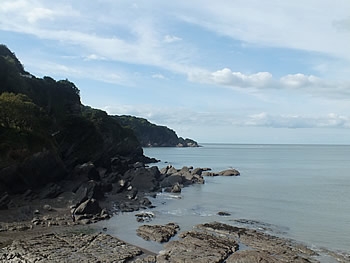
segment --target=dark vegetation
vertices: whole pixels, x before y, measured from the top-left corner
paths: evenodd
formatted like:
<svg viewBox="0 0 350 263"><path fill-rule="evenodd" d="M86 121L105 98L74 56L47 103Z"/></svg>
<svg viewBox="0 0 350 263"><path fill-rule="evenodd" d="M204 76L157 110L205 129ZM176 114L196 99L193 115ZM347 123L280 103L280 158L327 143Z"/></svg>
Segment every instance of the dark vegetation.
<svg viewBox="0 0 350 263"><path fill-rule="evenodd" d="M178 138L175 132L166 127L154 125L144 119L128 116L110 116L104 111L82 105L80 99L80 91L73 83L66 79L57 81L49 77L38 78L25 71L23 66L14 54L4 45L0 45L0 200L1 192L20 193L30 189L39 188L51 182L68 179L74 174L74 169L80 165L90 163L105 170L110 172L120 164L132 164L138 161L145 162L155 161L144 156L142 146L198 146L196 142L188 139Z"/></svg>
<svg viewBox="0 0 350 263"><path fill-rule="evenodd" d="M143 147L172 147L176 146L185 147L198 147L198 143L193 140L186 138L178 137L176 133L172 130L165 126L159 126L151 123L147 120L143 118L136 117L123 115L124 116L113 116L124 127L129 128L134 131L135 134Z"/></svg>
<svg viewBox="0 0 350 263"><path fill-rule="evenodd" d="M16 178L26 182L31 173L24 169L23 164L40 153L45 153L55 159L61 165L62 177L67 175L77 164L91 162L98 166L109 168L111 157L122 156L136 160L144 158L142 148L136 137L130 129L125 129L113 118L103 111L81 105L79 90L70 80L55 80L50 77L38 78L25 71L22 65L13 53L4 45L0 45L0 190L8 183ZM38 174L37 167L29 167L33 174Z"/></svg>

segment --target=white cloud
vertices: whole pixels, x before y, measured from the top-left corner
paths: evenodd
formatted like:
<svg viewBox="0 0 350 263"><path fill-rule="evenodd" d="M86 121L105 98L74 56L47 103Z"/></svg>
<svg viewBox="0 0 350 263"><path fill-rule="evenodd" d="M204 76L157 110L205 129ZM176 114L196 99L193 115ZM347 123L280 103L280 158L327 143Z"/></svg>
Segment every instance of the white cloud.
<svg viewBox="0 0 350 263"><path fill-rule="evenodd" d="M246 127L288 128L293 129L319 128L350 129L350 115L348 116L332 113L320 115L316 114L309 115L307 114L270 114L266 112L262 112L254 114L246 115L232 113L216 112L205 112L195 111L189 108L177 107L158 107L150 105L116 105L112 106L107 106L103 109L113 115L131 115L144 117L157 124L161 125L182 127L185 126L206 127L210 122L210 126L219 127L235 127L239 128Z"/></svg>
<svg viewBox="0 0 350 263"><path fill-rule="evenodd" d="M198 0L182 3L182 8L178 15L182 19L188 23L192 23L229 37L260 46L290 48L315 52L319 52L340 58L350 60L350 55L347 47L350 42L350 35L338 29L348 29L350 2L346 0L327 1L311 0L306 2L301 0L289 1L281 1L277 0L263 1L253 0L249 1L243 0L233 1L229 3L224 0L217 0L214 5L208 1Z"/></svg>
<svg viewBox="0 0 350 263"><path fill-rule="evenodd" d="M158 73L159 74L154 74L153 73L152 78L157 79L165 79L167 78L163 75Z"/></svg>
<svg viewBox="0 0 350 263"><path fill-rule="evenodd" d="M321 79L311 75L308 76L300 73L296 73L298 74L289 74L280 78L280 84L281 82L282 86L285 86L293 88L299 88L312 85L322 85L322 83Z"/></svg>
<svg viewBox="0 0 350 263"><path fill-rule="evenodd" d="M176 36L170 35L165 35L163 41L166 43L171 43L181 41L182 39Z"/></svg>
<svg viewBox="0 0 350 263"><path fill-rule="evenodd" d="M336 114L332 113L326 115L318 116L286 115L274 115L264 112L255 114L248 116L248 119L241 124L247 126L263 127L282 128L350 128L350 117Z"/></svg>
<svg viewBox="0 0 350 263"><path fill-rule="evenodd" d="M91 60L106 60L106 58L95 54L91 54L87 56L84 58L84 59L88 61Z"/></svg>
<svg viewBox="0 0 350 263"><path fill-rule="evenodd" d="M312 96L316 96L347 99L350 95L350 81L330 81L319 78L313 75L307 75L299 73L295 74L289 74L277 79L273 77L272 73L266 72L261 72L250 74L246 74L239 72L234 72L228 68L223 69L212 72L204 71L193 71L188 74L188 79L193 82L212 84L222 86L243 90L249 89L249 91L261 91L271 89L282 91L285 90L298 90L304 93Z"/></svg>

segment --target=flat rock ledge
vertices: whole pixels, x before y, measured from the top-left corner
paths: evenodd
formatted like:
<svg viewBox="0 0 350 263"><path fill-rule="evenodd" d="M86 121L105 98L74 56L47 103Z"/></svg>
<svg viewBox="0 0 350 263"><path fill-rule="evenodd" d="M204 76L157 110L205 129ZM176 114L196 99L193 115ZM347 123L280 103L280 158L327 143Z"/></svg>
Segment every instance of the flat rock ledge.
<svg viewBox="0 0 350 263"><path fill-rule="evenodd" d="M208 263L223 262L230 255L238 249L238 243L233 239L207 232L193 231L189 231L180 234L181 240L172 241L164 245L165 250L161 251L157 257L157 263L174 262L189 262Z"/></svg>
<svg viewBox="0 0 350 263"><path fill-rule="evenodd" d="M137 230L137 234L141 237L146 240L152 240L160 243L167 242L169 241L171 237L175 236L180 228L177 224L173 223L169 223L165 225L144 225L140 226Z"/></svg>
<svg viewBox="0 0 350 263"><path fill-rule="evenodd" d="M146 255L141 249L126 243L116 238L106 234L59 234L51 233L49 234L44 234L34 237L18 241L14 241L11 245L0 249L0 262L19 262L23 263L42 262L141 262L155 262L155 255Z"/></svg>
<svg viewBox="0 0 350 263"><path fill-rule="evenodd" d="M319 256L316 252L301 244L298 244L290 240L269 235L255 230L237 227L217 222L196 225L193 230L179 234L180 240L172 241L164 245L164 250L160 252L157 258L157 263L174 262L190 262L207 263L212 262L223 263L276 263L274 262L288 263L292 262L303 263L330 262L329 261L320 260ZM349 262L349 258L341 257L336 257L337 261L330 261L333 262Z"/></svg>

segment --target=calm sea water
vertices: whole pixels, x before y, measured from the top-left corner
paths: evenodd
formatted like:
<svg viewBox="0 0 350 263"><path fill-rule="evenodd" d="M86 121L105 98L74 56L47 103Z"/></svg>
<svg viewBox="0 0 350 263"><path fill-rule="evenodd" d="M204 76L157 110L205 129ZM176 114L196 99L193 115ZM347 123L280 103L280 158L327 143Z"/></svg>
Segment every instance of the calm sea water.
<svg viewBox="0 0 350 263"><path fill-rule="evenodd" d="M278 235L296 240L317 248L324 247L329 249L350 252L350 146L308 145L246 145L224 144L205 144L199 148L144 148L145 155L163 160L157 164L160 168L170 164L178 168L185 166L204 167L210 167L214 171L220 171L232 167L238 169L241 173L240 177L208 177L204 185L196 185L185 188L180 195L159 194L156 199L150 199L157 207L153 210L155 217L151 224L174 222L179 223L182 230L190 229L193 225L203 222L219 221L239 225L235 220L240 219L252 220L251 227L261 228ZM114 234L129 242L154 251L162 250L162 246L153 242L145 242L134 234L140 224L136 222L134 213L119 215L102 224L108 227L109 233ZM221 217L216 214L221 210L232 214L228 217Z"/></svg>

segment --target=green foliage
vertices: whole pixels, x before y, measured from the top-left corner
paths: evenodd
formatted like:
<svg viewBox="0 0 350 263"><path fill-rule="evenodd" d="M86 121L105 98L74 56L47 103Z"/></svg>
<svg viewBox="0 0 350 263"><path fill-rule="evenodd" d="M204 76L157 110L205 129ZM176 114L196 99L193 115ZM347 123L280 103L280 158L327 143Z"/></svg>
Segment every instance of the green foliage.
<svg viewBox="0 0 350 263"><path fill-rule="evenodd" d="M90 161L99 162L103 165L109 165L111 157L118 155L134 155L142 156L142 149L132 130L123 128L118 122L103 111L82 106L80 99L80 91L73 83L66 79L57 81L47 76L43 78L37 78L26 72L14 53L9 50L5 45L0 45L0 169L8 165L21 162L26 158L44 149L49 149L62 158L68 169L72 168L77 164Z"/></svg>
<svg viewBox="0 0 350 263"><path fill-rule="evenodd" d="M33 131L37 131L37 132L48 124L48 119L46 113L31 101L26 95L5 92L0 95L0 126L7 128L11 128L21 130Z"/></svg>
<svg viewBox="0 0 350 263"><path fill-rule="evenodd" d="M178 137L174 131L164 126L158 126L149 122L149 121L145 119L132 116L127 116L113 116L123 126L132 129L140 142L142 146L174 146L178 145L179 141Z"/></svg>

